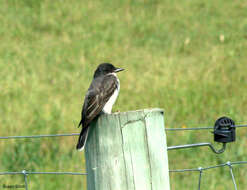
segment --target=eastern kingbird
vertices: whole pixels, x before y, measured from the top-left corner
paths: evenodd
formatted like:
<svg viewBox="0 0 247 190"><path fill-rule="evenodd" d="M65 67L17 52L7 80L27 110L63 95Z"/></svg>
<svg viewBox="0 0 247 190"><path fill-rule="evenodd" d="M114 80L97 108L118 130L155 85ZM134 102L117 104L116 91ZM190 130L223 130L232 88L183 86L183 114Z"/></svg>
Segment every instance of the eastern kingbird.
<svg viewBox="0 0 247 190"><path fill-rule="evenodd" d="M108 63L103 63L99 65L94 73L93 80L85 96L84 103L82 109L81 116L81 120L78 127L82 126L82 128L78 141L76 148L77 150L82 151L86 142L90 126L90 124L101 112L109 114L111 113L112 107L116 100L120 89L120 83L116 73L125 69L120 68L115 68L112 64Z"/></svg>

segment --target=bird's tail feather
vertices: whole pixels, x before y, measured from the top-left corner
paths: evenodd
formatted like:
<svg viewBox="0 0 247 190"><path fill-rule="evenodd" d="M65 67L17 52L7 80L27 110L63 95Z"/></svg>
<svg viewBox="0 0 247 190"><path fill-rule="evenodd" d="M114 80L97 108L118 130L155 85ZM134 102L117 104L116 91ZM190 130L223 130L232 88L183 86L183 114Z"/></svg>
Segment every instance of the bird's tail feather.
<svg viewBox="0 0 247 190"><path fill-rule="evenodd" d="M88 126L84 128L83 128L80 134L76 148L78 151L82 151L83 150L87 140L89 130L89 126Z"/></svg>
<svg viewBox="0 0 247 190"><path fill-rule="evenodd" d="M78 125L78 129L80 126L81 124L82 126L82 119Z"/></svg>

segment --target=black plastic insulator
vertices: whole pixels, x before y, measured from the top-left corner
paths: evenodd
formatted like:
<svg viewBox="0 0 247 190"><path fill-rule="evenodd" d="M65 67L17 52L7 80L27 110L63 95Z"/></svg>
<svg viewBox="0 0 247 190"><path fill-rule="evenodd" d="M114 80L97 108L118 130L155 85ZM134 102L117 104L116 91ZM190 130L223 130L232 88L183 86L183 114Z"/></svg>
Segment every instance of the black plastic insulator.
<svg viewBox="0 0 247 190"><path fill-rule="evenodd" d="M224 116L216 120L214 127L214 141L219 142L227 143L229 142L233 142L235 141L236 133L235 122L231 119L227 117Z"/></svg>

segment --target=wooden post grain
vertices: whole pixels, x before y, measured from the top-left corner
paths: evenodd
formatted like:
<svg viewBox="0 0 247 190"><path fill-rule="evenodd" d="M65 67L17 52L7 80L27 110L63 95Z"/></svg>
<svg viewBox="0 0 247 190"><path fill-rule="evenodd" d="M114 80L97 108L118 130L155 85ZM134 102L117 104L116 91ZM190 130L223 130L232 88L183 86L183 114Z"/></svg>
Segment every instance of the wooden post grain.
<svg viewBox="0 0 247 190"><path fill-rule="evenodd" d="M170 190L169 181L168 161L167 152L166 137L165 132L163 110L159 109L144 109L146 110L131 111L122 113L108 114L101 115L96 122L92 124L85 149L86 167L88 175L87 178L87 189L90 190Z"/></svg>

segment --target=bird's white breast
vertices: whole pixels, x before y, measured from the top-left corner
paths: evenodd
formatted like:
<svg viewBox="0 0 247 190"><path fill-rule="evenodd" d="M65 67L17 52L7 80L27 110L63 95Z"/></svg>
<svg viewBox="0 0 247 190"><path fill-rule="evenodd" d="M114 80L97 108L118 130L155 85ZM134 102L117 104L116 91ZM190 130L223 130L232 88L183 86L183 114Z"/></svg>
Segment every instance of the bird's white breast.
<svg viewBox="0 0 247 190"><path fill-rule="evenodd" d="M116 90L115 90L113 94L107 102L103 108L103 110L102 110L104 113L111 114L112 108L118 96L120 89L120 82L115 73L112 75L115 75L118 81L118 86Z"/></svg>

